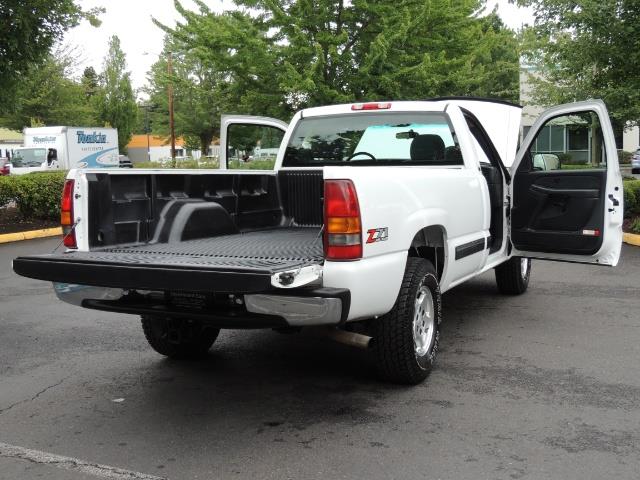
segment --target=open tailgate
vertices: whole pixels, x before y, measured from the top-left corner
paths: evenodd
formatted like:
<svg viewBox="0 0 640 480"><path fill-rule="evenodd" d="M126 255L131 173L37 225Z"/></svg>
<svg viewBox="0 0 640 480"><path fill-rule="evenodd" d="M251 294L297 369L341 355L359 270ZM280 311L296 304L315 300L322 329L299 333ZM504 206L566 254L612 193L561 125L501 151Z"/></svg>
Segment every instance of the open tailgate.
<svg viewBox="0 0 640 480"><path fill-rule="evenodd" d="M176 291L244 293L265 291L272 288L272 276L277 273L320 264L324 261L322 243L319 228L280 228L275 230L260 231L178 242L151 245L121 246L93 251L71 251L63 253L18 257L13 262L13 270L20 275L32 278L57 282L127 289Z"/></svg>

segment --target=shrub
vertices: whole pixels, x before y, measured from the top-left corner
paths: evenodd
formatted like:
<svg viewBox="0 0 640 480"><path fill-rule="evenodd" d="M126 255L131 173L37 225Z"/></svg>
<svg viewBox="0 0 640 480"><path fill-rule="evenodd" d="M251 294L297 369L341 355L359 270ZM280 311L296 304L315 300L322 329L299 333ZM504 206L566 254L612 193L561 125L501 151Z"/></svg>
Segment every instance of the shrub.
<svg viewBox="0 0 640 480"><path fill-rule="evenodd" d="M154 162L137 162L133 164L134 168L157 169L169 169L173 168L184 169L216 169L220 166L216 160L197 161L197 160L190 159L188 160L181 160L177 161L175 167L170 160L164 163Z"/></svg>
<svg viewBox="0 0 640 480"><path fill-rule="evenodd" d="M134 163L134 168L169 169L175 168L182 169L219 169L219 164L217 160L198 161L190 159L188 160L181 160L177 161L175 167L170 160L164 163L152 162L140 162ZM270 159L252 160L247 162L236 160L230 160L228 168L231 169L269 170L273 170L275 163L275 158Z"/></svg>
<svg viewBox="0 0 640 480"><path fill-rule="evenodd" d="M636 234L640 234L640 217L636 217L631 223L629 227L629 229L632 233Z"/></svg>
<svg viewBox="0 0 640 480"><path fill-rule="evenodd" d="M558 153L557 156L559 160L561 165L573 164L573 158L570 154L566 153Z"/></svg>
<svg viewBox="0 0 640 480"><path fill-rule="evenodd" d="M589 164L562 164L560 169L567 170L575 170L590 169L594 169L593 165Z"/></svg>
<svg viewBox="0 0 640 480"><path fill-rule="evenodd" d="M635 209L637 200L635 194L635 193L630 184L632 182L623 182L623 191L624 213L624 217L631 217L631 211Z"/></svg>
<svg viewBox="0 0 640 480"><path fill-rule="evenodd" d="M186 159L184 160L178 160L175 162L175 166L171 168L184 169L197 169L201 168L197 160L191 159Z"/></svg>
<svg viewBox="0 0 640 480"><path fill-rule="evenodd" d="M239 169L262 170L273 170L275 163L275 159L266 159L264 160L252 160L247 162L243 162L238 160L233 160L229 162L229 169Z"/></svg>
<svg viewBox="0 0 640 480"><path fill-rule="evenodd" d="M20 213L25 219L44 219L55 220L59 218L60 212L60 201L66 175L65 171L58 171L54 172L41 172L22 175L9 176L12 192L12 197L15 202Z"/></svg>
<svg viewBox="0 0 640 480"><path fill-rule="evenodd" d="M619 164L630 164L631 162L631 158L633 154L634 153L622 150L618 150L618 156Z"/></svg>
<svg viewBox="0 0 640 480"><path fill-rule="evenodd" d="M4 206L8 203L14 200L14 196L15 189L14 187L15 183L13 180L14 177L8 176L0 176L0 207Z"/></svg>
<svg viewBox="0 0 640 480"><path fill-rule="evenodd" d="M640 180L624 181L623 183L624 205L624 217L630 217L634 214L640 214Z"/></svg>

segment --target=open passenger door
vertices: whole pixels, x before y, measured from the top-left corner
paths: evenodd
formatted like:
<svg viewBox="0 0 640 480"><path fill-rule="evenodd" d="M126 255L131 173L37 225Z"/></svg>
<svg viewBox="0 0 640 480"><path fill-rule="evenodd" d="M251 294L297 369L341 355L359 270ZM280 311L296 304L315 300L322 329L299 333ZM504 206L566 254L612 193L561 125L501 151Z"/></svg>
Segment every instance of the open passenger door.
<svg viewBox="0 0 640 480"><path fill-rule="evenodd" d="M220 150L220 169L226 169L241 168L241 164L256 161L261 161L268 165L268 160L275 160L284 134L288 128L288 124L277 119L265 117L241 115L223 115L221 121Z"/></svg>
<svg viewBox="0 0 640 480"><path fill-rule="evenodd" d="M623 206L622 178L620 173L614 135L605 104L600 99L557 106L543 112L528 132L512 166L510 235L516 256L562 261L616 266L620 255L622 238Z"/></svg>

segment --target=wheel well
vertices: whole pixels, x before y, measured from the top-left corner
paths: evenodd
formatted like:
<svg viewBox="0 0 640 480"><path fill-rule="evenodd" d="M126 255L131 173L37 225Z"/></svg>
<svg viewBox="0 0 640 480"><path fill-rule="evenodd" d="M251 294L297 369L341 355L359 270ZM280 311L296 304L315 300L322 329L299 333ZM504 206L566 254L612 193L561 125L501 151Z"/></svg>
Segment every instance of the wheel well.
<svg viewBox="0 0 640 480"><path fill-rule="evenodd" d="M435 225L424 228L417 232L412 241L409 250L409 256L423 258L432 262L436 269L439 281L441 278L444 270L445 262L445 228L439 225Z"/></svg>

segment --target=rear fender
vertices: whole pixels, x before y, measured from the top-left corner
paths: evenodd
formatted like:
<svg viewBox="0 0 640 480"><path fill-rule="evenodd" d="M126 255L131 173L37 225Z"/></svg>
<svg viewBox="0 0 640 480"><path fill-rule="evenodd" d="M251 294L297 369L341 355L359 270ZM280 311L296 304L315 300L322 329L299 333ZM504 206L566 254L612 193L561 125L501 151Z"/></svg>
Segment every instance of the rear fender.
<svg viewBox="0 0 640 480"><path fill-rule="evenodd" d="M323 286L328 287L337 287L350 289L351 295L351 308L348 321L364 319L386 314L392 309L398 296L405 270L407 257L413 240L418 232L429 226L446 224L447 214L443 210L435 209L424 209L416 212L410 216L403 222L401 232L390 231L389 235L402 235L402 241L396 244L401 246L400 251L390 251L351 262L334 262L326 261L323 270ZM446 246L447 231L443 226L444 240ZM445 260L449 257L445 247ZM380 241L380 246L386 243ZM444 267L446 273L446 261Z"/></svg>

